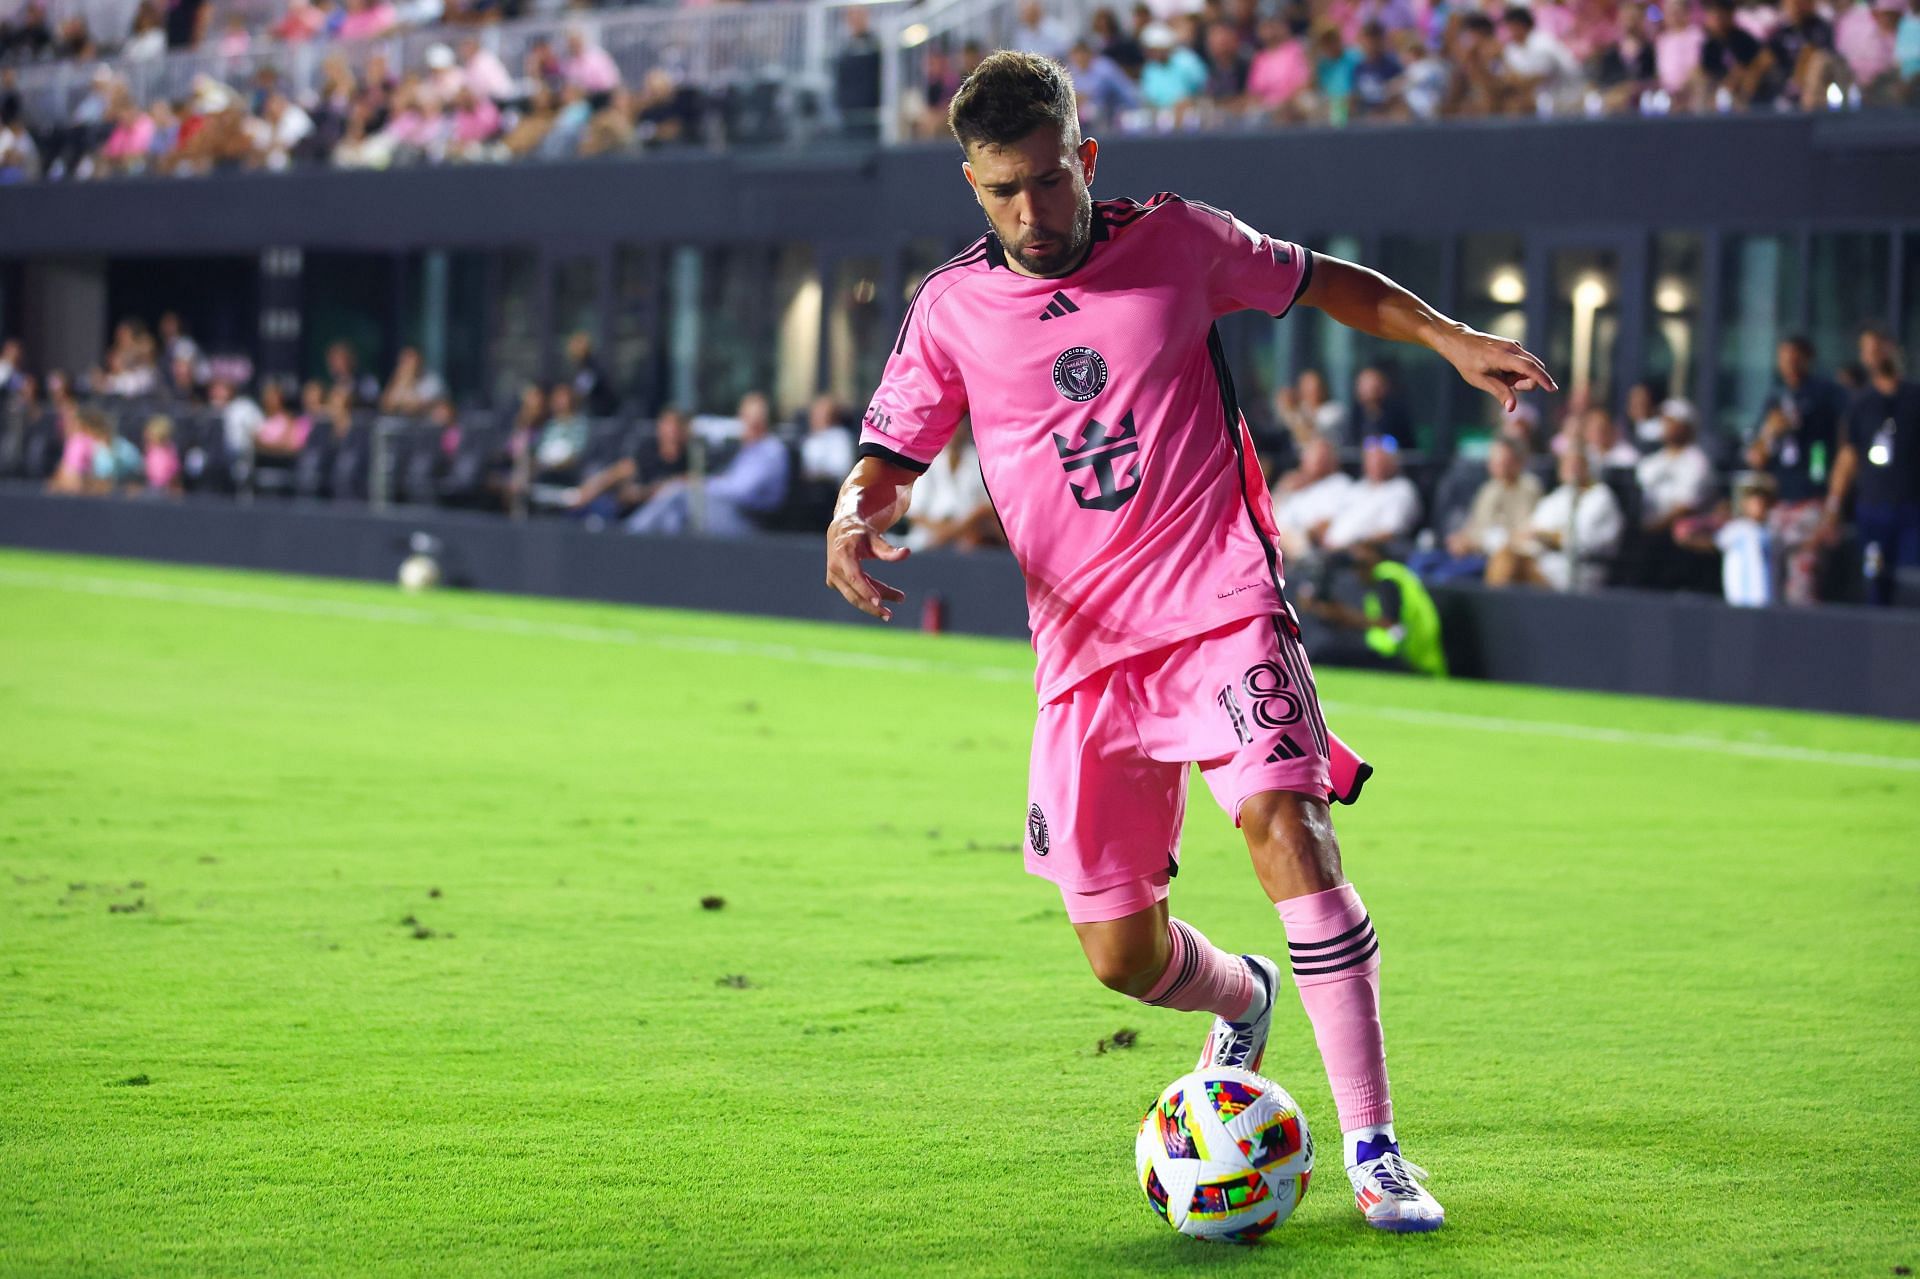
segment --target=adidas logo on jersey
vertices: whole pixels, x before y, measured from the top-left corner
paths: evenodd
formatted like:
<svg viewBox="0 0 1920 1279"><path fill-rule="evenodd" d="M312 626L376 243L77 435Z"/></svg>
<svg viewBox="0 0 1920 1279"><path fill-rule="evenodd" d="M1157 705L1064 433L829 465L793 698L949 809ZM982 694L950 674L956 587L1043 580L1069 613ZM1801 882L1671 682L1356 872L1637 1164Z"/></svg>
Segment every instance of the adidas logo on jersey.
<svg viewBox="0 0 1920 1279"><path fill-rule="evenodd" d="M1038 317L1042 322L1059 317L1081 310L1064 293L1056 291L1048 306Z"/></svg>
<svg viewBox="0 0 1920 1279"><path fill-rule="evenodd" d="M1265 762L1274 763L1292 759L1297 759L1305 757L1305 751L1294 743L1289 736L1282 734L1279 743L1267 757Z"/></svg>

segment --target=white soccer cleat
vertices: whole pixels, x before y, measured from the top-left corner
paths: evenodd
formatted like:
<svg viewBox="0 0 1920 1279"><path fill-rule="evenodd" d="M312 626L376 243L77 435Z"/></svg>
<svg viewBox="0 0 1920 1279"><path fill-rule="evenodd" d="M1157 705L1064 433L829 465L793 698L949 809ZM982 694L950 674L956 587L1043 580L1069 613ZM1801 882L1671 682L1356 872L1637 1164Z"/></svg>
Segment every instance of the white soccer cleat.
<svg viewBox="0 0 1920 1279"><path fill-rule="evenodd" d="M1373 1143L1361 1142L1361 1162L1346 1169L1355 1193L1356 1204L1369 1227L1393 1232L1421 1232L1439 1229L1445 1222L1445 1210L1421 1184L1429 1177L1425 1170L1403 1159L1395 1145L1383 1142L1384 1149L1376 1153Z"/></svg>
<svg viewBox="0 0 1920 1279"><path fill-rule="evenodd" d="M1212 1067L1233 1067L1257 1073L1263 1058L1278 990L1280 973L1275 962L1264 956L1243 954L1242 959L1253 973L1256 995L1264 986L1265 1002L1257 1003L1251 1016L1243 1022L1232 1022L1216 1017L1195 1069L1202 1070Z"/></svg>

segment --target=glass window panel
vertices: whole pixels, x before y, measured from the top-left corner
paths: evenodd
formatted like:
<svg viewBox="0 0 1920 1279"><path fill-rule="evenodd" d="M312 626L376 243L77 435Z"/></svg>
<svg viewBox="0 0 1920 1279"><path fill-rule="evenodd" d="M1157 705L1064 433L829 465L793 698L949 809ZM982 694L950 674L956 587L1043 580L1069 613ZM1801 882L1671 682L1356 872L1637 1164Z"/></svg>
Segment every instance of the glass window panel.
<svg viewBox="0 0 1920 1279"><path fill-rule="evenodd" d="M599 269L597 259L583 256L562 260L553 264L551 275L551 318L548 365L557 376L567 370L567 344L573 334L584 331L593 340L595 349L599 350L598 295Z"/></svg>
<svg viewBox="0 0 1920 1279"><path fill-rule="evenodd" d="M1360 336L1356 331L1335 321L1321 310L1308 308L1294 316L1305 329L1305 367L1317 369L1326 379L1332 398L1341 405L1351 406L1353 382L1362 361ZM1351 262L1361 257L1361 245L1356 235L1333 235L1308 247Z"/></svg>
<svg viewBox="0 0 1920 1279"><path fill-rule="evenodd" d="M835 271L832 308L829 320L829 392L843 406L864 405L880 378L895 332L886 322L878 292L882 261L876 256L840 260Z"/></svg>
<svg viewBox="0 0 1920 1279"><path fill-rule="evenodd" d="M1524 343L1529 341L1524 307L1528 288L1521 236L1513 233L1482 233L1463 236L1459 246L1456 318L1474 328ZM1492 399L1455 376L1445 379L1456 438L1467 432L1490 432L1499 408Z"/></svg>
<svg viewBox="0 0 1920 1279"><path fill-rule="evenodd" d="M541 361L538 340L539 261L531 250L512 250L499 253L495 260L495 286L490 358L494 404L505 405L516 403L522 386L540 376Z"/></svg>
<svg viewBox="0 0 1920 1279"><path fill-rule="evenodd" d="M1692 398L1699 357L1697 346L1702 300L1705 249L1703 237L1695 233L1667 232L1655 236L1649 286L1647 335L1644 377L1658 384L1665 395Z"/></svg>
<svg viewBox="0 0 1920 1279"><path fill-rule="evenodd" d="M644 246L621 246L614 254L607 372L622 400L636 400L648 414L658 409L659 349L656 330L660 308L660 294L664 263L659 250Z"/></svg>
<svg viewBox="0 0 1920 1279"><path fill-rule="evenodd" d="M1609 248L1573 248L1553 251L1550 269L1552 290L1546 358L1549 369L1565 371L1559 375L1569 397L1610 404L1615 387L1614 367L1620 314L1618 254Z"/></svg>
<svg viewBox="0 0 1920 1279"><path fill-rule="evenodd" d="M1900 313L1901 331L1904 336L1906 360L1904 375L1910 379L1920 379L1920 230L1905 235L1903 258L1904 266L1903 295Z"/></svg>
<svg viewBox="0 0 1920 1279"><path fill-rule="evenodd" d="M484 253L459 252L450 254L446 335L446 362L443 374L451 391L458 397L466 397L481 392L481 372L485 357L486 278Z"/></svg>
<svg viewBox="0 0 1920 1279"><path fill-rule="evenodd" d="M1424 447L1432 447L1445 420L1449 382L1459 380L1449 365L1431 353L1400 343L1363 338L1367 361L1384 369L1410 413L1418 439ZM1444 242L1437 238L1387 235L1382 241L1378 266L1382 273L1434 306L1443 308Z"/></svg>
<svg viewBox="0 0 1920 1279"><path fill-rule="evenodd" d="M700 305L698 328L696 412L731 414L748 391L769 391L773 381L774 320L771 293L775 251L765 246L729 246L704 249L699 277Z"/></svg>
<svg viewBox="0 0 1920 1279"><path fill-rule="evenodd" d="M791 417L802 413L819 385L819 363L824 291L811 245L789 245L780 250L774 283L774 304L780 319L776 351L775 381L770 389L776 416Z"/></svg>
<svg viewBox="0 0 1920 1279"><path fill-rule="evenodd" d="M1775 349L1797 305L1799 285L1799 258L1792 238L1784 235L1734 235L1723 239L1719 308L1719 353L1715 363L1717 423L1722 435L1737 436L1756 420L1775 377ZM1817 360L1829 368L1837 352L1827 349L1816 351Z"/></svg>
<svg viewBox="0 0 1920 1279"><path fill-rule="evenodd" d="M1878 232L1818 234L1812 237L1811 263L1808 278L1812 338L1819 360L1846 363L1855 360L1858 330L1867 323L1883 325L1887 320L1891 282L1891 238Z"/></svg>

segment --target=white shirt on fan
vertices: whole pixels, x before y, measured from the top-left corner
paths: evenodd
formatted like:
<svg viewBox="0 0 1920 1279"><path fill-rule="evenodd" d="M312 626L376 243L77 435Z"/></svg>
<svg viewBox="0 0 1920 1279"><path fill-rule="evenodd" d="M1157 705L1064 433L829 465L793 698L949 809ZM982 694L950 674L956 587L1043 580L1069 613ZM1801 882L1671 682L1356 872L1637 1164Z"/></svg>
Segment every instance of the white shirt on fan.
<svg viewBox="0 0 1920 1279"><path fill-rule="evenodd" d="M1595 482L1580 492L1576 501L1573 489L1565 483L1546 496L1535 509L1528 525L1535 531L1556 533L1562 540L1559 549L1542 549L1535 558L1541 574L1556 590L1595 590L1604 584L1606 562L1616 551L1624 526L1623 515L1609 486Z"/></svg>
<svg viewBox="0 0 1920 1279"><path fill-rule="evenodd" d="M945 449L915 482L909 511L910 529L905 543L912 549L924 549L931 544L930 522L955 520L968 516L990 501L977 454L972 444L966 444L956 456Z"/></svg>
<svg viewBox="0 0 1920 1279"><path fill-rule="evenodd" d="M1403 476L1396 476L1382 482L1361 481L1353 483L1347 491L1326 531L1322 544L1329 550L1345 549L1361 542L1410 534L1418 523L1421 502L1412 481Z"/></svg>

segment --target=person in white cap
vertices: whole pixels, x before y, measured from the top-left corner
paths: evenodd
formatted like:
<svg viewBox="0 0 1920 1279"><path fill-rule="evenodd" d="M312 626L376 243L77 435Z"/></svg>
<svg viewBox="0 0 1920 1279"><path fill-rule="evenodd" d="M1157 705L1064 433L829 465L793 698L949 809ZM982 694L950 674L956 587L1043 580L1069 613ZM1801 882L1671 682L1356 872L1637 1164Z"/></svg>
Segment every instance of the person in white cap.
<svg viewBox="0 0 1920 1279"><path fill-rule="evenodd" d="M1644 522L1649 531L1667 532L1676 520L1702 506L1711 496L1714 474L1710 460L1695 442L1696 416L1692 405L1684 399L1670 398L1661 405L1660 414L1663 424L1662 447L1642 459L1636 471L1643 498Z"/></svg>

